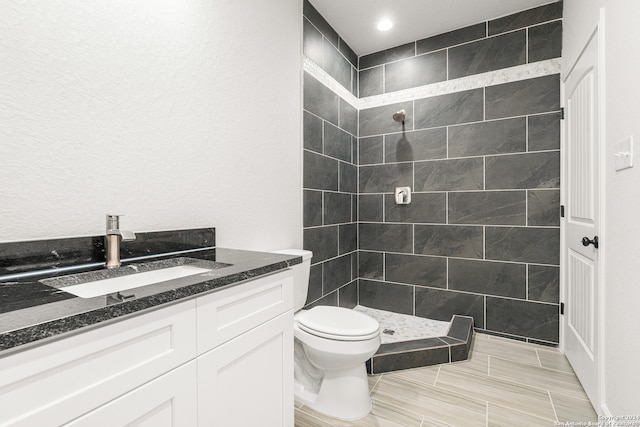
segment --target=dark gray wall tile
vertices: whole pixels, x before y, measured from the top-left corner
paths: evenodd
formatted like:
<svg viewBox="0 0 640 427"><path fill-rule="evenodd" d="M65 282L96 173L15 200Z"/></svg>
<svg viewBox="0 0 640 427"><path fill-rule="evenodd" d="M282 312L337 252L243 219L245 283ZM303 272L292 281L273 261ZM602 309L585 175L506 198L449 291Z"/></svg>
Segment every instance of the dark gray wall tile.
<svg viewBox="0 0 640 427"><path fill-rule="evenodd" d="M351 162L352 151L351 144L351 135L335 126L334 126L329 123L324 123L324 153L327 155L344 161Z"/></svg>
<svg viewBox="0 0 640 427"><path fill-rule="evenodd" d="M486 259L533 263L559 265L559 254L560 234L559 229L555 228L494 227L486 227L485 233L486 245Z"/></svg>
<svg viewBox="0 0 640 427"><path fill-rule="evenodd" d="M486 35L486 22L476 24L456 30L444 33L431 37L417 41L416 43L417 55L460 44L484 38Z"/></svg>
<svg viewBox="0 0 640 427"><path fill-rule="evenodd" d="M347 253L352 252L357 250L357 224L345 224L339 226L339 254L341 255Z"/></svg>
<svg viewBox="0 0 640 427"><path fill-rule="evenodd" d="M310 273L309 284L306 303L304 304L308 304L322 297L322 264L317 264L312 266L311 265Z"/></svg>
<svg viewBox="0 0 640 427"><path fill-rule="evenodd" d="M358 189L357 184L357 167L354 165L342 162L340 162L340 166L339 189L341 192L356 193Z"/></svg>
<svg viewBox="0 0 640 427"><path fill-rule="evenodd" d="M557 58L561 57L562 49L562 21L556 21L529 28L528 31L528 63L545 60L552 58Z"/></svg>
<svg viewBox="0 0 640 427"><path fill-rule="evenodd" d="M352 66L357 68L358 66L358 57L349 45L341 38L339 38L339 50L351 64Z"/></svg>
<svg viewBox="0 0 640 427"><path fill-rule="evenodd" d="M527 225L532 226L560 226L560 190L528 190L528 221Z"/></svg>
<svg viewBox="0 0 640 427"><path fill-rule="evenodd" d="M411 186L413 181L413 163L398 163L394 164L366 166L359 166L359 189L361 193L368 193L373 192L377 193L386 192L393 192L397 186Z"/></svg>
<svg viewBox="0 0 640 427"><path fill-rule="evenodd" d="M526 297L526 265L478 260L449 259L449 268L448 283L449 289L459 290L483 294L487 294L525 299Z"/></svg>
<svg viewBox="0 0 640 427"><path fill-rule="evenodd" d="M358 220L358 198L357 194L351 194L352 212L352 217L351 222L357 222Z"/></svg>
<svg viewBox="0 0 640 427"><path fill-rule="evenodd" d="M351 221L351 195L342 193L324 192L324 224L328 225L332 224L347 223Z"/></svg>
<svg viewBox="0 0 640 427"><path fill-rule="evenodd" d="M524 301L487 297L486 307L487 323L487 329L500 332L543 340L557 343L559 340L559 314L557 305L546 304Z"/></svg>
<svg viewBox="0 0 640 427"><path fill-rule="evenodd" d="M446 158L447 154L447 132L446 128L436 128L432 129L405 132L398 134L389 134L384 136L385 144L385 163L438 159Z"/></svg>
<svg viewBox="0 0 640 427"><path fill-rule="evenodd" d="M479 190L483 189L484 167L482 158L469 158L467 159L460 159L419 162L415 162L415 191L444 191L467 190Z"/></svg>
<svg viewBox="0 0 640 427"><path fill-rule="evenodd" d="M338 41L339 37L337 33L333 28L315 8L310 4L308 0L303 0L303 15L320 30L323 35L336 47L338 46Z"/></svg>
<svg viewBox="0 0 640 427"><path fill-rule="evenodd" d="M489 35L492 35L521 28L552 20L558 19L562 17L562 1L552 3L517 13L493 20L488 22Z"/></svg>
<svg viewBox="0 0 640 427"><path fill-rule="evenodd" d="M312 303L305 306L306 309L310 309L316 306L338 306L338 290L326 295L321 298L317 300Z"/></svg>
<svg viewBox="0 0 640 427"><path fill-rule="evenodd" d="M351 309L358 305L357 283L356 279L349 284L339 289L338 293L339 297L339 306Z"/></svg>
<svg viewBox="0 0 640 427"><path fill-rule="evenodd" d="M351 90L352 66L338 50L338 49L329 43L325 42L323 45L324 61L323 69L340 84L348 90Z"/></svg>
<svg viewBox="0 0 640 427"><path fill-rule="evenodd" d="M379 66L359 71L359 97L361 98L369 96L378 95L384 93L384 79L383 66Z"/></svg>
<svg viewBox="0 0 640 427"><path fill-rule="evenodd" d="M380 164L384 162L383 153L383 135L363 138L358 138L358 145L359 149L358 162L360 165L373 164Z"/></svg>
<svg viewBox="0 0 640 427"><path fill-rule="evenodd" d="M372 308L390 311L403 314L413 315L413 286L398 285L387 283L359 279L359 304Z"/></svg>
<svg viewBox="0 0 640 427"><path fill-rule="evenodd" d="M446 258L410 255L385 254L385 280L395 282L431 287L446 288L447 284L446 277L447 267Z"/></svg>
<svg viewBox="0 0 640 427"><path fill-rule="evenodd" d="M419 223L446 223L446 195L443 193L413 193L411 203L407 205L396 205L394 195L384 195L385 211L385 222L392 222Z"/></svg>
<svg viewBox="0 0 640 427"><path fill-rule="evenodd" d="M330 227L322 227L305 229L303 232L304 246L303 244L304 249L312 251L313 253L312 263L317 263L336 256L338 255L338 226L332 226Z"/></svg>
<svg viewBox="0 0 640 427"><path fill-rule="evenodd" d="M483 227L469 226L443 225L415 225L415 254L462 257L469 258L483 258Z"/></svg>
<svg viewBox="0 0 640 427"><path fill-rule="evenodd" d="M357 137L358 121L358 114L357 109L347 102L341 98L340 98L339 102L340 106L339 117L339 127Z"/></svg>
<svg viewBox="0 0 640 427"><path fill-rule="evenodd" d="M450 94L442 95L421 99L415 101L415 129L420 129L443 126L475 121L479 121L483 119L483 89L475 89Z"/></svg>
<svg viewBox="0 0 640 427"><path fill-rule="evenodd" d="M558 188L560 185L560 153L558 151L531 153L486 157L486 171L485 175L486 183L486 189L514 189L537 188Z"/></svg>
<svg viewBox="0 0 640 427"><path fill-rule="evenodd" d="M323 293L327 294L350 282L351 280L351 255L345 255L328 261L323 263Z"/></svg>
<svg viewBox="0 0 640 427"><path fill-rule="evenodd" d="M549 114L537 115L528 117L528 151L548 150L560 149L560 113L553 113Z"/></svg>
<svg viewBox="0 0 640 427"><path fill-rule="evenodd" d="M322 35L305 17L303 24L303 53L314 62L321 67L323 67L323 44Z"/></svg>
<svg viewBox="0 0 640 427"><path fill-rule="evenodd" d="M560 274L559 267L534 265L528 265L528 299L533 300L552 303L559 303L559 290Z"/></svg>
<svg viewBox="0 0 640 427"><path fill-rule="evenodd" d="M358 207L359 211L358 220L365 222L383 222L383 194L374 194L372 195L360 195L358 199Z"/></svg>
<svg viewBox="0 0 640 427"><path fill-rule="evenodd" d="M522 30L494 37L488 38L448 49L448 75L449 79L453 79L519 65L525 64L526 60L526 31Z"/></svg>
<svg viewBox="0 0 640 427"><path fill-rule="evenodd" d="M503 191L501 192L470 192L450 193L448 203L448 213L449 223L456 224L513 225L526 225L526 195L524 191Z"/></svg>
<svg viewBox="0 0 640 427"><path fill-rule="evenodd" d="M352 140L352 163L355 165L359 164L358 151L359 149L358 138L354 136Z"/></svg>
<svg viewBox="0 0 640 427"><path fill-rule="evenodd" d="M359 115L359 127L360 136L366 136L377 135L386 133L403 132L403 124L393 120L393 114L402 109L406 111L405 129L411 129L413 124L413 110L412 101L406 102L360 110Z"/></svg>
<svg viewBox="0 0 640 427"><path fill-rule="evenodd" d="M303 227L319 226L322 225L322 215L323 211L322 192L318 191L304 190L303 195Z"/></svg>
<svg viewBox="0 0 640 427"><path fill-rule="evenodd" d="M384 279L383 253L377 252L358 251L359 268L358 273L360 278L382 280Z"/></svg>
<svg viewBox="0 0 640 427"><path fill-rule="evenodd" d="M496 154L522 152L526 151L526 118L523 117L519 118L468 124L449 127L448 140L449 157L461 157Z"/></svg>
<svg viewBox="0 0 640 427"><path fill-rule="evenodd" d="M366 250L370 250L405 253L413 253L413 225L396 224L359 223L359 249Z"/></svg>
<svg viewBox="0 0 640 427"><path fill-rule="evenodd" d="M454 315L459 315L470 316L474 318L474 325L480 328L484 328L484 297L480 295L469 294L453 291L417 287L415 290L415 304L416 316L443 321L450 321Z"/></svg>
<svg viewBox="0 0 640 427"><path fill-rule="evenodd" d="M319 153L323 153L323 120L305 111L303 114L303 134L304 148Z"/></svg>
<svg viewBox="0 0 640 427"><path fill-rule="evenodd" d="M305 150L303 158L303 184L304 188L309 189L338 190L338 161L322 155Z"/></svg>
<svg viewBox="0 0 640 427"><path fill-rule="evenodd" d="M358 97L359 83L358 72L356 68L352 66L352 83L351 92L354 96Z"/></svg>
<svg viewBox="0 0 640 427"><path fill-rule="evenodd" d="M559 74L547 76L486 87L485 91L486 101L486 110L485 108L486 119L493 119L554 111L560 110L560 83ZM416 118L418 109L416 104Z"/></svg>
<svg viewBox="0 0 640 427"><path fill-rule="evenodd" d="M385 65L385 93L411 88L447 80L447 58L446 51L439 52L413 57Z"/></svg>
<svg viewBox="0 0 640 427"><path fill-rule="evenodd" d="M415 42L405 44L381 51L362 56L359 59L359 69L363 69L410 57L415 55Z"/></svg>
<svg viewBox="0 0 640 427"><path fill-rule="evenodd" d="M305 109L324 119L329 121L334 124L338 125L338 119L339 97L329 89L305 71L304 76L303 105Z"/></svg>

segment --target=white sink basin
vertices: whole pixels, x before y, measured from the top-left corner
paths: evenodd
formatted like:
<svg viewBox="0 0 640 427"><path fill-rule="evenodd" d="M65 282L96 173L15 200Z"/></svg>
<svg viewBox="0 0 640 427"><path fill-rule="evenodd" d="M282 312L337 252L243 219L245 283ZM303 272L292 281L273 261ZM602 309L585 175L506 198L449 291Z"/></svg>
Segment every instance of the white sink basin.
<svg viewBox="0 0 640 427"><path fill-rule="evenodd" d="M61 287L60 289L83 298L90 298L105 295L130 289L190 276L212 271L211 269L204 268L188 265L177 266L112 278L93 281L76 285Z"/></svg>

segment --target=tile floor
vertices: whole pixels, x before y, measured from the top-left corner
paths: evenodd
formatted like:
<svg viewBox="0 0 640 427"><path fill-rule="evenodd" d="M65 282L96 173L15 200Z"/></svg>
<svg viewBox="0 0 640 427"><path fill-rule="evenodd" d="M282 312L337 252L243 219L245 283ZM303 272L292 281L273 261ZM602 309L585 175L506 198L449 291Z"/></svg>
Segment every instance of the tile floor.
<svg viewBox="0 0 640 427"><path fill-rule="evenodd" d="M511 427L528 426L554 426L556 421L597 421L597 416L565 357L555 349L482 334L475 334L470 360L462 362L381 374L369 377L373 409L367 417L351 422L333 419L320 414L296 402L295 417L295 427L377 426L382 427L455 427L506 426Z"/></svg>

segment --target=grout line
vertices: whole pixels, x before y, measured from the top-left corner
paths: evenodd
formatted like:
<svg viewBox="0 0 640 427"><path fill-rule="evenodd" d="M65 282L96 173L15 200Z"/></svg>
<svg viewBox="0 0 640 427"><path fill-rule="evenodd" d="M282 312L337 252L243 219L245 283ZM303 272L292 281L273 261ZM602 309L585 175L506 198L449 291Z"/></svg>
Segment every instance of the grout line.
<svg viewBox="0 0 640 427"><path fill-rule="evenodd" d="M437 385L437 383L439 376L441 370L442 364L438 366L438 370L436 374L436 377L434 378L433 385L435 388Z"/></svg>
<svg viewBox="0 0 640 427"><path fill-rule="evenodd" d="M556 421L558 421L558 418L556 409L554 404L553 401L551 394L549 390L547 390L547 394L553 410Z"/></svg>
<svg viewBox="0 0 640 427"><path fill-rule="evenodd" d="M544 368L544 367L541 362L540 355L539 357L538 349L534 349L535 352L538 360L539 366L539 367Z"/></svg>

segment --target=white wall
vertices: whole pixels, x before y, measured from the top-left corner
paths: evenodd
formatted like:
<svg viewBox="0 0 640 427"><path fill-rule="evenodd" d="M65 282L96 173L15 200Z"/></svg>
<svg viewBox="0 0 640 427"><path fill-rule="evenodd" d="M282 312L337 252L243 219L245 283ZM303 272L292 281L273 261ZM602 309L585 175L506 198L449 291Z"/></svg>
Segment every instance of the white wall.
<svg viewBox="0 0 640 427"><path fill-rule="evenodd" d="M4 0L0 6L0 241L103 234L105 213L126 214L120 223L123 229L145 231L216 226L219 246L255 249L301 246L301 14L300 0L233 2L218 0L58 0L36 1Z"/></svg>
<svg viewBox="0 0 640 427"><path fill-rule="evenodd" d="M640 39L640 28L637 21L640 16L640 3L635 0L564 0L564 47L565 69L578 55L580 49L597 22L600 7L605 6L606 133L605 148L606 163L605 178L606 183L605 232L601 237L602 245L606 250L604 340L605 357L604 366L605 388L604 405L613 415L640 414L640 401L637 385L640 381L640 364L637 359L640 352L640 335L637 330L640 320L640 185L640 103L640 51L637 44ZM634 168L618 172L614 170L614 144L631 135L635 136L636 158Z"/></svg>

